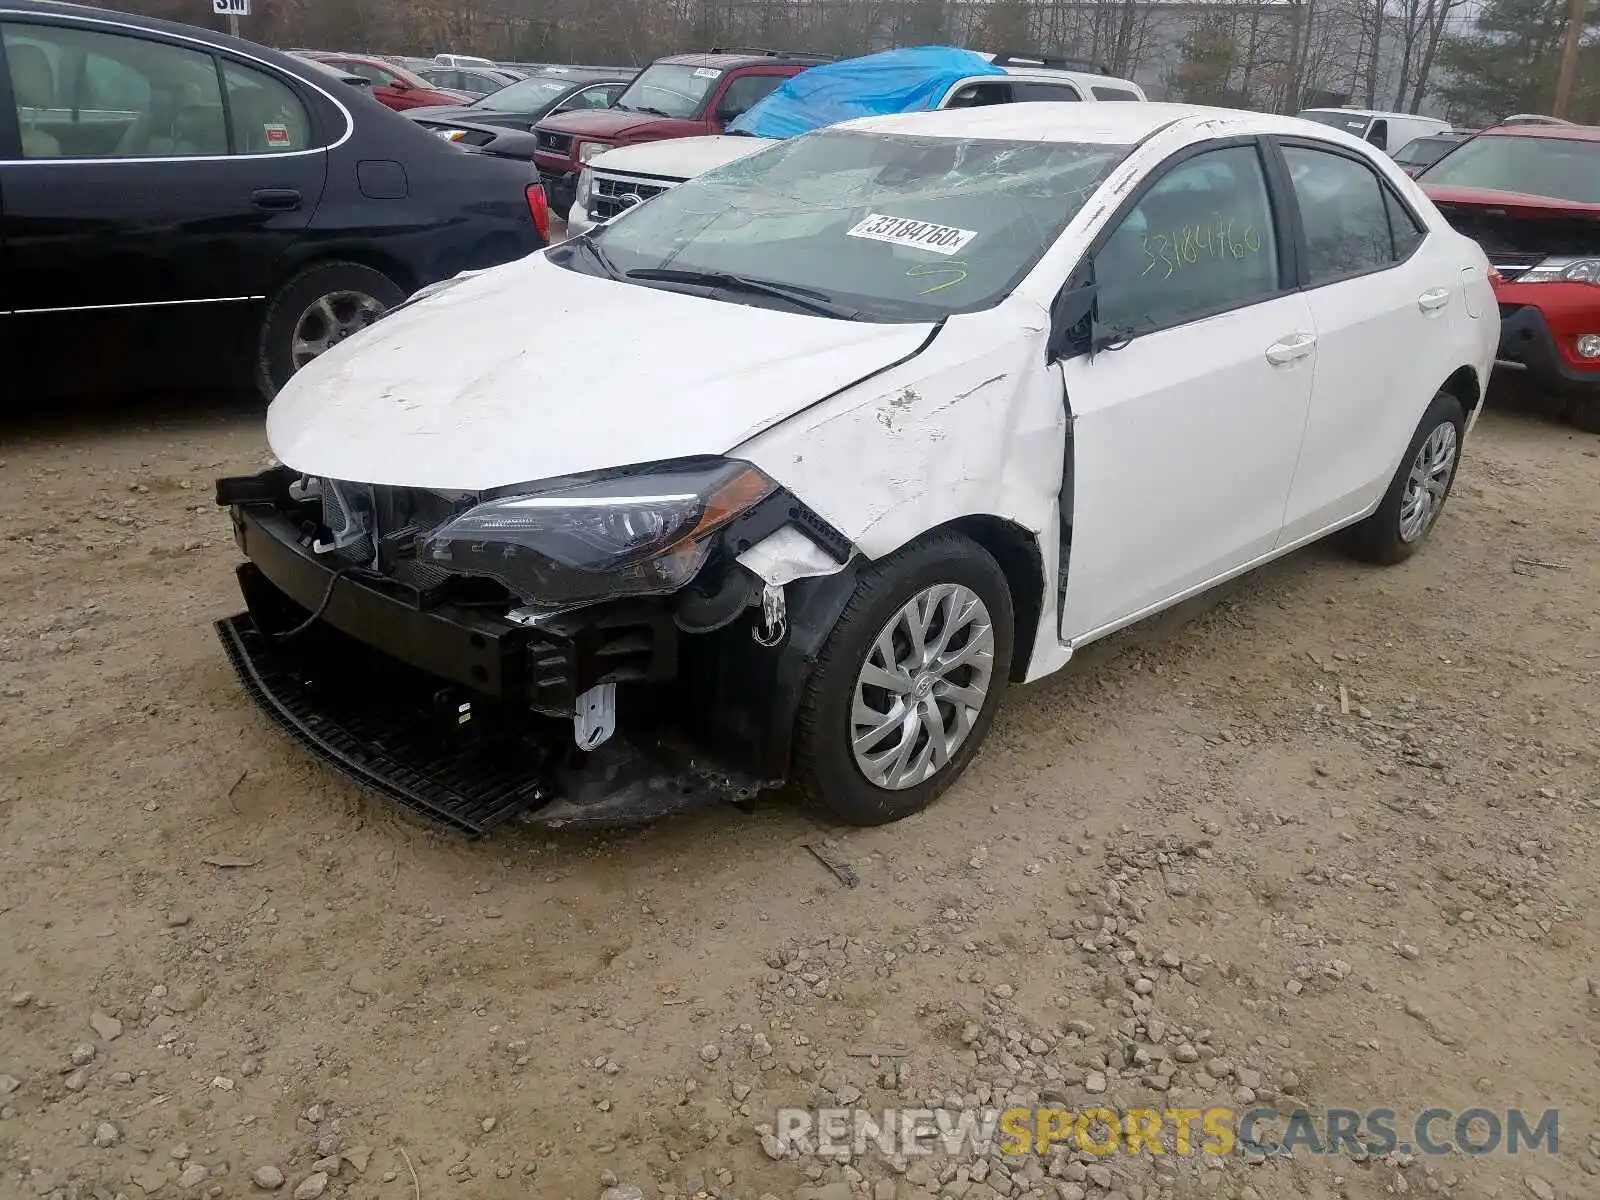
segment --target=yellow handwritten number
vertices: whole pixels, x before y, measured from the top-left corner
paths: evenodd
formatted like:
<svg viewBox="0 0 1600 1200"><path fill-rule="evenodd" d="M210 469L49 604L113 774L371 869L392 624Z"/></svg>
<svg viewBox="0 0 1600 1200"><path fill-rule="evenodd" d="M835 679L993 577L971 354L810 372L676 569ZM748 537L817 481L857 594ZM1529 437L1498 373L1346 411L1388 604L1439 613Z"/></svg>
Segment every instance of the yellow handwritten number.
<svg viewBox="0 0 1600 1200"><path fill-rule="evenodd" d="M906 272L907 277L913 278L936 277L942 275L950 275L954 277L944 282L936 284L917 293L919 295L926 295L955 286L965 281L969 274L966 264L959 260L946 263L933 263L912 265Z"/></svg>

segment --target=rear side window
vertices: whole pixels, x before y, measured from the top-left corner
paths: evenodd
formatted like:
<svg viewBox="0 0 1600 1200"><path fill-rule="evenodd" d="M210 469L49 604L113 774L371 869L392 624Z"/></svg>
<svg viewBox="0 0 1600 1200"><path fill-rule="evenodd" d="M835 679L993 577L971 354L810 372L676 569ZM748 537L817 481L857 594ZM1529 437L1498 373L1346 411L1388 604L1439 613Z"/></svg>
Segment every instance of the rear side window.
<svg viewBox="0 0 1600 1200"><path fill-rule="evenodd" d="M1083 98L1074 85L1064 83L1059 84L1041 81L1019 80L1013 82L1014 99L1019 102L1056 102L1079 101Z"/></svg>
<svg viewBox="0 0 1600 1200"><path fill-rule="evenodd" d="M1097 100L1104 101L1138 101L1139 97L1132 91L1118 88L1103 86L1092 86L1092 93Z"/></svg>
<svg viewBox="0 0 1600 1200"><path fill-rule="evenodd" d="M1410 226L1408 249L1397 254L1397 236L1391 225L1391 211L1397 206L1370 167L1342 154L1286 145L1284 154L1301 212L1307 247L1307 268L1311 284L1320 284L1381 269L1403 258L1421 237L1413 221Z"/></svg>
<svg viewBox="0 0 1600 1200"><path fill-rule="evenodd" d="M25 158L134 158L227 155L228 131L214 59L209 54L153 40L67 27L8 24L1 30Z"/></svg>
<svg viewBox="0 0 1600 1200"><path fill-rule="evenodd" d="M1012 84L1008 82L985 82L970 84L963 86L951 96L945 108L958 108L984 106L1009 103L1013 100Z"/></svg>
<svg viewBox="0 0 1600 1200"><path fill-rule="evenodd" d="M234 149L236 154L276 154L312 148L311 120L305 105L290 87L270 75L232 62L223 62L223 74L226 85Z"/></svg>
<svg viewBox="0 0 1600 1200"><path fill-rule="evenodd" d="M1425 229L1413 213L1394 194L1388 187L1383 187L1383 193L1393 239L1396 260L1402 260L1408 257L1423 240Z"/></svg>

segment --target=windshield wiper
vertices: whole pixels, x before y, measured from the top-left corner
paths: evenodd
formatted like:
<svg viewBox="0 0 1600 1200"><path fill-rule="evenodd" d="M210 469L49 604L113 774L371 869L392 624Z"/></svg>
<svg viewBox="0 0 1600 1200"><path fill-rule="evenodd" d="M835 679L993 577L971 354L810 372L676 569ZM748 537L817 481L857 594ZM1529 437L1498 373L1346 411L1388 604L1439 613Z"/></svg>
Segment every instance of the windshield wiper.
<svg viewBox="0 0 1600 1200"><path fill-rule="evenodd" d="M588 251L591 256L609 278L619 281L624 280L624 275L615 265L608 254L593 240L590 230L585 232L570 240Z"/></svg>
<svg viewBox="0 0 1600 1200"><path fill-rule="evenodd" d="M672 268L640 268L627 271L625 277L632 279L702 285L725 291L769 296L782 299L800 308L820 315L848 319L855 317L859 310L845 308L835 303L829 293L797 285L763 280L727 272Z"/></svg>

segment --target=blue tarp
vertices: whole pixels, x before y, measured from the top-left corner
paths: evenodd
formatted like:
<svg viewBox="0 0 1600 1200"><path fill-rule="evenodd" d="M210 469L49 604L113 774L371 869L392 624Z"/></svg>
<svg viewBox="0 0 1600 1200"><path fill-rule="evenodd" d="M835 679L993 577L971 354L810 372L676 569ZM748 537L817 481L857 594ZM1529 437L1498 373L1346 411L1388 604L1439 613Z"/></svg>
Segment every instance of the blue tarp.
<svg viewBox="0 0 1600 1200"><path fill-rule="evenodd" d="M727 126L727 131L772 138L786 138L843 121L861 117L925 110L935 106L954 82L973 75L1003 75L1007 73L972 51L952 47L922 46L897 49L813 67L794 76Z"/></svg>

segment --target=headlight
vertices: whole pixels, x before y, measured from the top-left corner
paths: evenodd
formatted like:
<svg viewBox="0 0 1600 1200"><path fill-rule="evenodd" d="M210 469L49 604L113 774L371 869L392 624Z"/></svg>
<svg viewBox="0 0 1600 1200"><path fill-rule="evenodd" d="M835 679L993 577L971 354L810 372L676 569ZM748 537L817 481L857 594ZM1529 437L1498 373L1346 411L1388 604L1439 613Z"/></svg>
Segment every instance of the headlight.
<svg viewBox="0 0 1600 1200"><path fill-rule="evenodd" d="M433 131L437 137L450 142L458 142L465 137L466 131L461 129L452 129L440 128Z"/></svg>
<svg viewBox="0 0 1600 1200"><path fill-rule="evenodd" d="M1558 256L1547 258L1517 278L1516 282L1523 283L1550 282L1577 282L1600 284L1600 259Z"/></svg>
<svg viewBox="0 0 1600 1200"><path fill-rule="evenodd" d="M600 142L582 142L578 150L578 162L587 163L593 158L613 148L611 144Z"/></svg>
<svg viewBox="0 0 1600 1200"><path fill-rule="evenodd" d="M580 212L586 212L592 188L592 170L585 166L580 172L575 191L574 208Z"/></svg>
<svg viewBox="0 0 1600 1200"><path fill-rule="evenodd" d="M620 597L670 593L686 585L706 562L711 534L773 493L777 485L748 463L711 458L666 463L625 473L613 472L529 485L529 490L489 499L446 522L418 540L418 557L456 573L494 578L525 602L543 608L564 608Z"/></svg>

